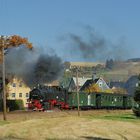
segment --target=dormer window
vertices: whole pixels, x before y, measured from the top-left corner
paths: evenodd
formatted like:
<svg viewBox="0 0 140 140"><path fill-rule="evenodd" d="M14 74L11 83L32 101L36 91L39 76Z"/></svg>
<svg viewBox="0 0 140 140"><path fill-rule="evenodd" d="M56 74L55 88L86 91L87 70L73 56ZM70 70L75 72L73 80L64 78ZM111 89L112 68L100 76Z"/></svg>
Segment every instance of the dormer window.
<svg viewBox="0 0 140 140"><path fill-rule="evenodd" d="M102 87L102 82L99 82L99 87Z"/></svg>

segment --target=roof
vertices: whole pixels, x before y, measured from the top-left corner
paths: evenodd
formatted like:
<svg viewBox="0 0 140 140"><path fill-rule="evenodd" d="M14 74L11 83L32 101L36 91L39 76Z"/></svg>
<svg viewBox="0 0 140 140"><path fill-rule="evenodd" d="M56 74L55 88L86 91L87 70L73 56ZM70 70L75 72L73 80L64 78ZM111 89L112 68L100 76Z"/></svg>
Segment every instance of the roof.
<svg viewBox="0 0 140 140"><path fill-rule="evenodd" d="M136 87L136 85L139 81L138 76L136 75L134 75L130 77L125 84L125 88L127 91L129 95L133 95Z"/></svg>
<svg viewBox="0 0 140 140"><path fill-rule="evenodd" d="M119 81L111 81L109 84L110 88L116 87L119 88L124 88L125 84L125 82Z"/></svg>
<svg viewBox="0 0 140 140"><path fill-rule="evenodd" d="M94 79L87 80L80 90L82 91L83 90L87 87L94 83L98 83L96 82L101 78L95 78L97 79L92 80Z"/></svg>
<svg viewBox="0 0 140 140"><path fill-rule="evenodd" d="M91 78L87 78L81 77L83 78L78 78L78 86L83 86L86 81L90 79ZM74 82L76 85L76 77L73 77Z"/></svg>
<svg viewBox="0 0 140 140"><path fill-rule="evenodd" d="M76 66L87 67L91 67L99 65L97 64L105 65L105 63L101 62L70 62L70 65L72 66Z"/></svg>

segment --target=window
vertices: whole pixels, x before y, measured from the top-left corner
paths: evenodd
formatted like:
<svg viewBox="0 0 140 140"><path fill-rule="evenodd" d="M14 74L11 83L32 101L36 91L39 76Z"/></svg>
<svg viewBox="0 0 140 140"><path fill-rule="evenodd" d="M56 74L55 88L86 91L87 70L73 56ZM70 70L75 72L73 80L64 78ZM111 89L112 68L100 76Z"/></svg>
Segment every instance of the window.
<svg viewBox="0 0 140 140"><path fill-rule="evenodd" d="M16 94L14 93L12 93L12 98L15 98Z"/></svg>
<svg viewBox="0 0 140 140"><path fill-rule="evenodd" d="M15 87L16 87L16 83L13 83L12 86Z"/></svg>
<svg viewBox="0 0 140 140"><path fill-rule="evenodd" d="M22 97L22 93L19 93L19 97Z"/></svg>
<svg viewBox="0 0 140 140"><path fill-rule="evenodd" d="M27 94L26 92L26 98L30 97L29 96L28 92Z"/></svg>
<svg viewBox="0 0 140 140"><path fill-rule="evenodd" d="M19 87L22 87L22 82L20 82L19 85Z"/></svg>
<svg viewBox="0 0 140 140"><path fill-rule="evenodd" d="M112 101L114 101L114 97L112 97Z"/></svg>
<svg viewBox="0 0 140 140"><path fill-rule="evenodd" d="M118 101L121 101L121 97L118 97Z"/></svg>
<svg viewBox="0 0 140 140"><path fill-rule="evenodd" d="M99 87L102 87L102 82L99 82Z"/></svg>

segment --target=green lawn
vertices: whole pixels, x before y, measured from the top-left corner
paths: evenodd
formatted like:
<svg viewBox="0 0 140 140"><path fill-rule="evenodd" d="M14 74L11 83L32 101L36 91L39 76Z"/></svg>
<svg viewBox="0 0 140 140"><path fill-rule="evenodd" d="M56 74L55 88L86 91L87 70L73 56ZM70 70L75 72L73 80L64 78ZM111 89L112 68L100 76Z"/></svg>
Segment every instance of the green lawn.
<svg viewBox="0 0 140 140"><path fill-rule="evenodd" d="M8 124L10 122L0 120L0 126L3 125Z"/></svg>
<svg viewBox="0 0 140 140"><path fill-rule="evenodd" d="M139 122L140 122L140 117L136 117L135 115L131 113L126 113L128 114L111 114L107 115L95 116L91 116L93 115L87 116L87 117L91 119L99 119L112 120L125 121L129 121L127 122L131 121L129 122L133 121L136 122L134 121Z"/></svg>

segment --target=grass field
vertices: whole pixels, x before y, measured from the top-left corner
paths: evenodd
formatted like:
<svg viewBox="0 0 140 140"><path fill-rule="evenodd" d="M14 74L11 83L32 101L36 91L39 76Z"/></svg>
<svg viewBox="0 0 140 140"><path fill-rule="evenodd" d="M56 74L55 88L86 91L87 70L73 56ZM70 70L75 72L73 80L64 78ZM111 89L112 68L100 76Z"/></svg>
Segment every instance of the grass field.
<svg viewBox="0 0 140 140"><path fill-rule="evenodd" d="M7 114L8 119L7 123L2 120L2 114L0 114L0 140L140 140L140 119L135 117L132 112L133 111L116 110L112 111L106 110L81 111L80 113L80 117L77 116L77 111L61 111L57 110L53 112L11 112Z"/></svg>

